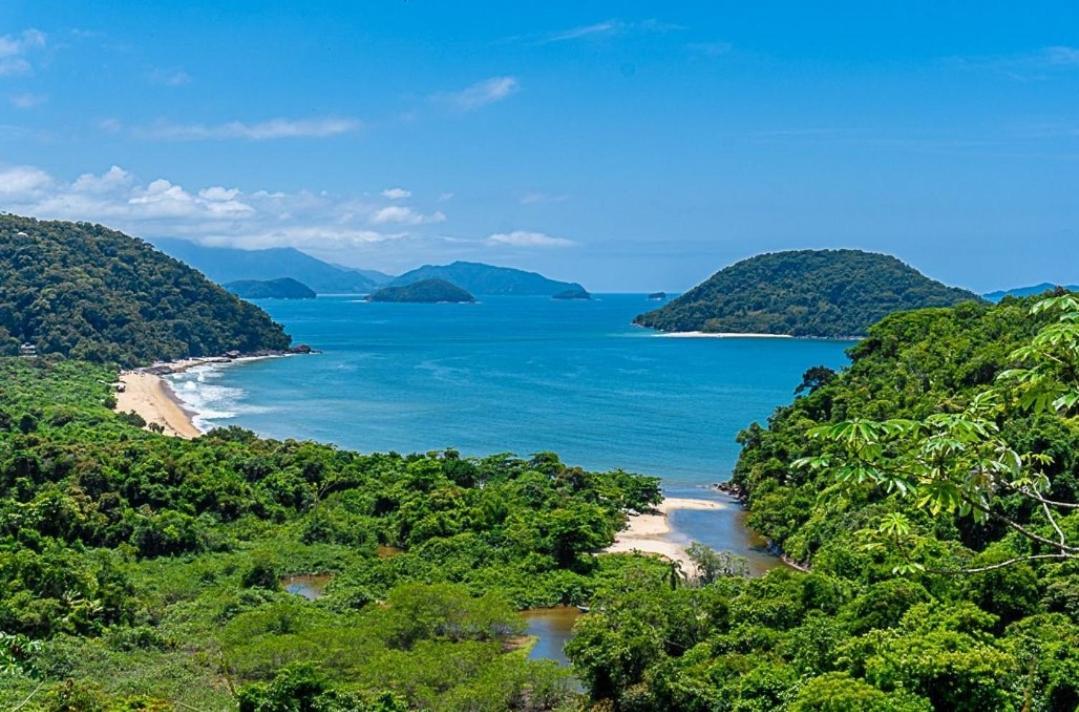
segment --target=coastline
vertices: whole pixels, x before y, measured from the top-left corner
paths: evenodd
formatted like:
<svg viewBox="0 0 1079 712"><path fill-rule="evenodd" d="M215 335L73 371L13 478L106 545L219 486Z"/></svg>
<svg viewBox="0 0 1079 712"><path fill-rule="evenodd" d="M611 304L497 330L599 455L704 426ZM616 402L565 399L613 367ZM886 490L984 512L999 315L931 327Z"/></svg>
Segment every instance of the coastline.
<svg viewBox="0 0 1079 712"><path fill-rule="evenodd" d="M685 573L691 576L695 573L696 566L690 558L684 544L672 540L669 536L672 532L669 517L670 513L677 510L719 510L728 509L731 505L712 500L672 497L666 498L650 512L629 514L626 527L617 534L614 542L603 553L628 553L637 552L657 555L681 564Z"/></svg>
<svg viewBox="0 0 1079 712"><path fill-rule="evenodd" d="M184 408L182 403L166 380L157 374L141 371L129 371L121 374L118 381L124 385L124 390L116 392L116 405L114 409L117 413L136 412L148 425L155 424L162 428L162 433L169 436L191 439L203 434L194 424L194 414Z"/></svg>
<svg viewBox="0 0 1079 712"><path fill-rule="evenodd" d="M724 332L685 331L686 332L662 332L654 334L652 336L671 338L749 338L772 339L791 339L796 337L786 334Z"/></svg>
<svg viewBox="0 0 1079 712"><path fill-rule="evenodd" d="M196 414L175 391L165 376L181 373L199 366L222 366L290 355L283 354L264 354L231 358L223 356L187 358L169 362L160 362L147 367L121 372L117 381L123 384L123 389L115 393L116 401L115 412L121 413L134 411L148 424L156 424L164 435L192 439L204 434L196 423Z"/></svg>

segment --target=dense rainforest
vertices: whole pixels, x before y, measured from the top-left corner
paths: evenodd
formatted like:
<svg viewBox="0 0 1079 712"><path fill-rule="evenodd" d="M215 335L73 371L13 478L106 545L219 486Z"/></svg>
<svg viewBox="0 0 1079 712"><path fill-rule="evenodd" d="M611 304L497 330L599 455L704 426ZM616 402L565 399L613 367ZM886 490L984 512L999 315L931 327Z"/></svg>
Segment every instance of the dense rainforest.
<svg viewBox="0 0 1079 712"><path fill-rule="evenodd" d="M95 224L37 220L9 215L0 216L0 355L18 354L21 344L33 345L39 354L60 354L84 360L128 366L189 356L217 355L232 350L247 352L288 348L291 339L264 311L228 293L198 272L137 239Z"/></svg>
<svg viewBox="0 0 1079 712"><path fill-rule="evenodd" d="M1079 436L1079 298L1067 294L1044 303L1006 298L998 307L977 303L893 314L876 325L851 349L852 365L839 374L821 366L809 369L793 403L777 410L766 426L752 425L739 436L743 449L734 477L750 508L749 523L779 546L805 573L780 569L754 581L722 576L705 586L656 587L651 582L600 595L569 646L570 657L602 710L1075 710L1079 705Z"/></svg>
<svg viewBox="0 0 1079 712"><path fill-rule="evenodd" d="M71 360L0 359L0 710L32 697L26 709L71 710L141 709L260 710L448 709L452 710L557 709L578 698L567 672L550 662L528 662L517 608L588 603L599 590L618 588L627 575L663 581L667 566L641 555L594 556L594 551L610 543L629 512L659 501L658 480L619 472L595 473L564 465L555 456L463 458L453 452L363 455L309 442L263 440L239 429L219 430L191 442L149 433L110 409L109 368ZM282 577L292 574L330 574L324 597L312 602L282 590Z"/></svg>
<svg viewBox="0 0 1079 712"><path fill-rule="evenodd" d="M950 306L966 300L980 300L974 293L937 283L892 256L853 250L803 250L762 254L728 266L697 286L658 309L639 315L634 323L667 332L698 331L718 333L759 333L819 337L847 337L864 335L869 326L895 311L934 306Z"/></svg>

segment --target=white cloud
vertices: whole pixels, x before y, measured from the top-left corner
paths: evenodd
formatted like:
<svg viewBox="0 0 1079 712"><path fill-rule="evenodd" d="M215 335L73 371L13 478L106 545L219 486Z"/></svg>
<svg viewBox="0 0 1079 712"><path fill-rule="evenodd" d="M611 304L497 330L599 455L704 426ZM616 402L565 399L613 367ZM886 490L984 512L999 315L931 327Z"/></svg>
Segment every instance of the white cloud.
<svg viewBox="0 0 1079 712"><path fill-rule="evenodd" d="M281 118L255 123L248 123L236 121L213 125L199 124L180 124L165 122L134 128L133 132L137 137L154 140L193 141L226 140L243 140L258 141L293 138L325 138L355 132L363 126L357 119L328 117L304 119L285 119Z"/></svg>
<svg viewBox="0 0 1079 712"><path fill-rule="evenodd" d="M397 200L411 197L412 193L406 189L398 187L384 189L381 193L382 196L392 200Z"/></svg>
<svg viewBox="0 0 1079 712"><path fill-rule="evenodd" d="M1079 48L1067 46L1053 46L1045 48L1042 52L1045 61L1049 64L1055 66L1074 66L1079 67Z"/></svg>
<svg viewBox="0 0 1079 712"><path fill-rule="evenodd" d="M435 95L435 99L447 104L460 111L470 111L502 100L519 91L519 81L513 76L500 76L490 78L471 85L462 90L455 92L448 92Z"/></svg>
<svg viewBox="0 0 1079 712"><path fill-rule="evenodd" d="M0 195L6 199L10 199L22 197L31 197L37 195L51 183L51 178L45 171L29 166L16 166L0 170Z"/></svg>
<svg viewBox="0 0 1079 712"><path fill-rule="evenodd" d="M132 181L132 177L128 172L114 164L110 169L100 176L88 173L79 176L72 185L72 189L77 192L90 193L105 193L129 185Z"/></svg>
<svg viewBox="0 0 1079 712"><path fill-rule="evenodd" d="M371 222L375 224L389 224L416 225L443 222L447 217L440 211L427 215L422 214L406 206L386 206L376 211L371 217Z"/></svg>
<svg viewBox="0 0 1079 712"><path fill-rule="evenodd" d="M507 233L498 233L490 235L487 239L488 244L503 246L548 248L553 247L566 247L576 245L574 241L565 238L555 237L540 232L522 231L518 230Z"/></svg>
<svg viewBox="0 0 1079 712"><path fill-rule="evenodd" d="M409 226L445 221L446 217L441 211L427 216L400 205L407 213L382 213L383 223L396 225L394 229L373 229L371 224L385 207L366 203L359 198L301 191L291 193L262 190L248 191L216 184L191 189L162 177L145 183L117 165L100 174L86 173L69 182L55 178L39 168L28 166L0 166L0 199L5 210L46 219L97 221L142 237L168 236L184 238L203 243L248 248L292 246L324 253L363 248L415 237Z"/></svg>
<svg viewBox="0 0 1079 712"><path fill-rule="evenodd" d="M453 199L455 194L452 192L443 192L437 197L438 202L446 202Z"/></svg>
<svg viewBox="0 0 1079 712"><path fill-rule="evenodd" d="M15 108L22 109L31 109L44 103L47 99L46 95L30 93L20 93L10 96L10 102Z"/></svg>
<svg viewBox="0 0 1079 712"><path fill-rule="evenodd" d="M29 73L32 68L31 63L24 56L33 50L44 47L46 43L46 35L35 29L28 29L17 35L6 35L0 36L0 76L5 76Z"/></svg>

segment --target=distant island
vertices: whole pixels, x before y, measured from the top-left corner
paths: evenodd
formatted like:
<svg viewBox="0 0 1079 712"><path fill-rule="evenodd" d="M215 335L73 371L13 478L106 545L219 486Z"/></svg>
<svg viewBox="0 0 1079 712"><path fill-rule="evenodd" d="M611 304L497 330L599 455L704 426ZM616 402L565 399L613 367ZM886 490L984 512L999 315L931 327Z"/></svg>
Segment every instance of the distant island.
<svg viewBox="0 0 1079 712"><path fill-rule="evenodd" d="M655 292L648 294L648 299L653 300L664 300L667 298L667 294L662 291L658 291L660 292Z"/></svg>
<svg viewBox="0 0 1079 712"><path fill-rule="evenodd" d="M799 250L758 255L726 267L701 284L658 309L636 316L634 323L666 332L752 333L820 337L843 337L864 335L869 326L892 312L929 306L950 306L965 301L981 301L980 297L968 291L938 283L892 256L855 250Z"/></svg>
<svg viewBox="0 0 1079 712"><path fill-rule="evenodd" d="M983 295L985 299L993 303L998 303L1004 298L1009 296L1019 298L1040 295L1062 289L1072 292L1079 292L1079 285L1058 285L1048 282L1044 282L1039 284L1030 286L1014 288L1006 290L999 290L987 293Z"/></svg>
<svg viewBox="0 0 1079 712"><path fill-rule="evenodd" d="M369 301L376 302L448 303L470 303L475 301L474 296L467 291L443 279L427 279L402 286L392 286L379 289L365 298Z"/></svg>
<svg viewBox="0 0 1079 712"><path fill-rule="evenodd" d="M561 291L552 295L552 299L565 300L587 300L591 299L591 295L585 289L578 287Z"/></svg>
<svg viewBox="0 0 1079 712"><path fill-rule="evenodd" d="M376 271L355 269L325 262L292 247L248 250L224 247L205 246L188 240L165 238L156 238L151 242L157 249L195 268L220 285L242 281L265 281L285 277L296 280L317 293L367 293L387 283L392 277Z"/></svg>
<svg viewBox="0 0 1079 712"><path fill-rule="evenodd" d="M232 293L242 298L253 299L273 298L278 299L312 299L316 297L316 292L297 280L287 277L268 280L242 280L228 283L223 286Z"/></svg>
<svg viewBox="0 0 1079 712"><path fill-rule="evenodd" d="M38 220L10 215L0 215L0 353L11 355L32 349L38 355L56 354L84 360L128 366L143 365L158 360L287 349L292 339L260 308L234 296L192 268L156 250L143 241L96 224Z"/></svg>
<svg viewBox="0 0 1079 712"><path fill-rule="evenodd" d="M582 284L553 280L537 273L512 268L500 267L479 263L458 261L447 265L426 265L405 273L391 281L389 286L402 286L428 279L442 279L473 294L485 295L534 296L552 296L570 290L585 291Z"/></svg>

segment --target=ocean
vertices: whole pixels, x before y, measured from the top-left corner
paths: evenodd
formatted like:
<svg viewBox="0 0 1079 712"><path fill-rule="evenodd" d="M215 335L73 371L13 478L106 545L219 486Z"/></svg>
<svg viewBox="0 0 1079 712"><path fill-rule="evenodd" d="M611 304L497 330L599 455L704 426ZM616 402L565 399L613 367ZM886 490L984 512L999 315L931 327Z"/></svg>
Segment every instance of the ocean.
<svg viewBox="0 0 1079 712"><path fill-rule="evenodd" d="M683 338L661 335L632 325L632 317L657 305L641 294L599 294L589 301L562 301L539 297L482 297L476 304L415 304L369 303L356 296L320 297L314 300L263 300L257 301L299 341L322 351L318 355L283 357L226 366L201 367L171 377L174 389L195 413L201 429L236 424L268 437L312 439L362 451L414 452L455 448L467 455L555 451L564 462L600 470L617 468L661 477L668 495L718 498L708 485L728 479L738 456L737 433L754 421L764 423L776 406L790 402L805 369L817 365L843 367L850 342L783 338ZM740 511L727 514L676 512L671 518L679 536L744 554L755 552L758 545L740 524Z"/></svg>

